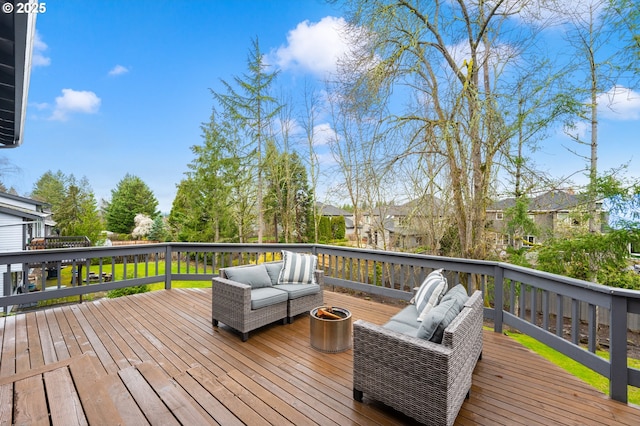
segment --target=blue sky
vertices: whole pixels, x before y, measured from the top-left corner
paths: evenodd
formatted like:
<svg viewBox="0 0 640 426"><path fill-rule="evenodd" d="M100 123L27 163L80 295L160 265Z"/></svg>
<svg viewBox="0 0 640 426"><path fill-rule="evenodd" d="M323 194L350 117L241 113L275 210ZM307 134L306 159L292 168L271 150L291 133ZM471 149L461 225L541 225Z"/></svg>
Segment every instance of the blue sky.
<svg viewBox="0 0 640 426"><path fill-rule="evenodd" d="M234 76L244 74L252 39L257 37L264 53L290 47L286 37L302 23L301 30L317 24L325 17L339 17L335 7L319 0L251 1L67 1L47 3L47 11L38 17L36 23L38 38L31 77L27 115L22 147L0 151L20 172L3 178L6 187L12 186L21 194L28 194L39 177L48 170L73 173L76 178L87 177L98 200L110 197L111 191L127 172L139 176L154 191L163 212L169 212L176 188L193 156L189 147L201 143L200 123L208 121L213 103L209 88L222 92L221 79L231 82ZM290 86L318 76L327 63L301 60L299 54L292 53L288 63L288 75L283 74L281 80ZM325 35L306 34L313 41L327 40ZM299 49L308 54L311 50L302 45ZM331 56L333 49L321 53Z"/></svg>
<svg viewBox="0 0 640 426"><path fill-rule="evenodd" d="M221 79L229 81L246 71L246 62L252 39L258 37L261 48L282 70L278 83L299 94L304 83L321 77L334 66L336 57L345 49L332 29L343 13L336 7L320 0L236 1L225 0L153 1L96 0L90 1L66 0L61 2L47 2L47 10L36 19L37 36L23 144L19 148L0 151L0 155L21 170L2 179L7 187L13 186L21 195L28 195L37 179L48 170L74 174L76 178L87 177L98 201L110 198L111 192L127 172L142 178L156 195L161 212L169 212L179 182L193 157L190 147L201 142L200 124L208 120L213 102L209 88L222 92ZM603 109L600 137L600 169L605 170L628 162L632 176L640 177L640 98L637 92L630 92L619 102L615 115ZM559 132L543 142L535 157L536 163L556 176L570 175L585 163L562 148L571 142Z"/></svg>

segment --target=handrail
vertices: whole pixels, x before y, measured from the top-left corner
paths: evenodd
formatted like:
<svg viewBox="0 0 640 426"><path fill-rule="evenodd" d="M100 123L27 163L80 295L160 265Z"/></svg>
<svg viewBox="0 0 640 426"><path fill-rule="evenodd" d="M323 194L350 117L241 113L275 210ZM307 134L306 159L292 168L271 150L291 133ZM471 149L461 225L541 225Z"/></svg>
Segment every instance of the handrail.
<svg viewBox="0 0 640 426"><path fill-rule="evenodd" d="M0 311L14 305L36 303L47 299L83 295L131 286L162 282L168 290L174 280L207 280L216 275L220 267L269 260L278 256L282 249L316 254L325 273L325 284L409 301L413 291L431 270L443 268L451 285L461 283L469 290L481 289L485 299L485 318L493 320L494 332L501 332L505 326L513 327L610 379L610 398L627 403L627 385L640 387L640 371L627 366L627 333L629 318L640 315L640 292L610 287L500 262L473 260L314 244L262 244L178 243L172 242L143 245L55 249L0 253L0 281L4 296L0 297ZM36 272L35 281L44 282L49 274L57 276L56 285L31 291L23 286L24 293L14 294L13 284L18 276L26 278L30 269ZM609 327L609 361L597 356L597 328L604 324ZM72 267L75 272L71 282L61 283L60 273L63 267Z"/></svg>

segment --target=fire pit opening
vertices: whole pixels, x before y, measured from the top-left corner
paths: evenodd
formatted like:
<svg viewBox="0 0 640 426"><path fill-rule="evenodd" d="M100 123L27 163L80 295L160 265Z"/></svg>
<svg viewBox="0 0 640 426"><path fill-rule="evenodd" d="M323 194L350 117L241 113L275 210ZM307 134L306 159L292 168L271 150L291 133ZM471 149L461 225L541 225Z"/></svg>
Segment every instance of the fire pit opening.
<svg viewBox="0 0 640 426"><path fill-rule="evenodd" d="M311 346L315 349L323 352L334 353L341 352L351 348L352 344L352 319L350 311L344 308L334 307L318 307L310 311L310 340Z"/></svg>
<svg viewBox="0 0 640 426"><path fill-rule="evenodd" d="M312 313L315 317L330 320L339 320L347 318L350 315L348 311L339 308L335 309L332 307L319 307L321 308L313 309Z"/></svg>

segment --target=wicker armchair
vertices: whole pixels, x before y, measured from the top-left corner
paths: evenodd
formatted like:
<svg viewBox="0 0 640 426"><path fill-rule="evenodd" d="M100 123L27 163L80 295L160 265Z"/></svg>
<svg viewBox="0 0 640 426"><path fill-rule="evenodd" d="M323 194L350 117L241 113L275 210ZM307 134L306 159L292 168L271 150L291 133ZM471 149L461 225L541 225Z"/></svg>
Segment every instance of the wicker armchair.
<svg viewBox="0 0 640 426"><path fill-rule="evenodd" d="M244 342L248 339L249 332L265 325L282 320L283 324L293 321L296 315L307 312L316 307L323 305L323 294L322 289L324 282L324 273L320 269L314 272L316 283L321 287L319 292L298 297L290 298L285 297L284 301L268 305L258 309L251 309L251 286L227 279L226 268L220 268L220 277L214 277L212 281L212 325L217 326L221 322L240 332ZM257 291L274 291L288 294L287 285L276 285L266 289L257 289Z"/></svg>
<svg viewBox="0 0 640 426"><path fill-rule="evenodd" d="M403 334L360 320L354 322L354 367L353 382L354 400L363 401L363 395L383 403L425 424L434 425L452 425L465 399L469 395L473 371L482 351L482 335L483 309L481 292L476 291L465 304L463 309L445 330L441 344Z"/></svg>
<svg viewBox="0 0 640 426"><path fill-rule="evenodd" d="M217 326L219 321L242 333L242 341L248 341L249 332L265 325L281 320L283 324L287 324L287 302L286 298L281 302L276 303L257 309L251 309L251 285L243 284L221 277L215 277L212 281L212 325Z"/></svg>

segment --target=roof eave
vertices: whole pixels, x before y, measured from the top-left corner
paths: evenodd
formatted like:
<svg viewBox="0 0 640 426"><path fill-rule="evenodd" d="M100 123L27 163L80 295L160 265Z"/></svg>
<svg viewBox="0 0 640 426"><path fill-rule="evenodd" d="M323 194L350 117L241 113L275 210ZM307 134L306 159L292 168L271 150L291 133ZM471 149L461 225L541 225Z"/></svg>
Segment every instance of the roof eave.
<svg viewBox="0 0 640 426"><path fill-rule="evenodd" d="M20 146L23 141L24 122L26 117L27 99L29 89L32 60L33 45L35 40L35 26L37 13L22 14L14 13L14 29L13 33L14 39L14 107L13 134L6 139L0 141L0 148L14 148Z"/></svg>

